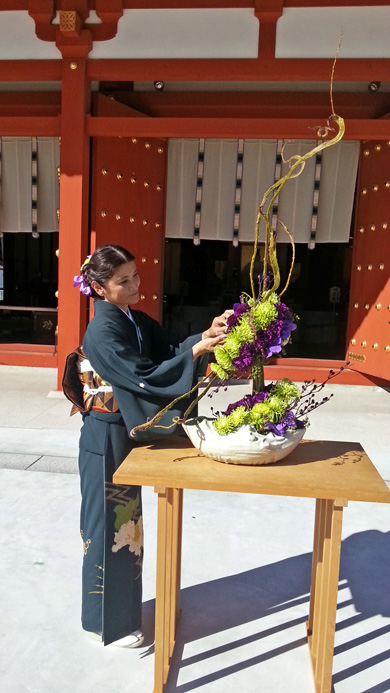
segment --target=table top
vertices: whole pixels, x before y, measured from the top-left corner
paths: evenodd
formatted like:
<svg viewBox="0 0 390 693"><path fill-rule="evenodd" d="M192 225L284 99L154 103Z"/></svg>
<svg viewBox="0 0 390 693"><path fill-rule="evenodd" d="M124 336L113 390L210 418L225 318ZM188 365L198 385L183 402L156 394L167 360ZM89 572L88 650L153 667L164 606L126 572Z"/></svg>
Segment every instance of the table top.
<svg viewBox="0 0 390 693"><path fill-rule="evenodd" d="M273 495L352 500L390 503L390 490L359 443L303 440L286 458L276 463L257 466L227 464L208 458L195 449L187 438L180 436L174 436L134 448L112 477L115 484L212 490Z"/></svg>

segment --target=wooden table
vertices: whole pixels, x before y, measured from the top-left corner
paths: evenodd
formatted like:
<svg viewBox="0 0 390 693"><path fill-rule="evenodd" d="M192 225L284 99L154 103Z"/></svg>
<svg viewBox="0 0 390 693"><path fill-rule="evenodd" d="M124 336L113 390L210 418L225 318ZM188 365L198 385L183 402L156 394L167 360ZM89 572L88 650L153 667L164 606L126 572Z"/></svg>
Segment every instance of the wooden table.
<svg viewBox="0 0 390 693"><path fill-rule="evenodd" d="M153 486L158 496L156 619L155 628L155 668L154 693L164 692L176 638L179 617L181 556L182 496L183 488L316 498L316 505L309 613L307 624L308 641L317 693L329 693L331 689L332 670L338 586L343 508L347 506L348 500L390 503L390 491L361 446L356 443L313 441L302 441L290 455L279 463L255 467L224 464L206 457L197 451L186 438L178 436L151 445L135 448L120 466L113 478L115 484Z"/></svg>

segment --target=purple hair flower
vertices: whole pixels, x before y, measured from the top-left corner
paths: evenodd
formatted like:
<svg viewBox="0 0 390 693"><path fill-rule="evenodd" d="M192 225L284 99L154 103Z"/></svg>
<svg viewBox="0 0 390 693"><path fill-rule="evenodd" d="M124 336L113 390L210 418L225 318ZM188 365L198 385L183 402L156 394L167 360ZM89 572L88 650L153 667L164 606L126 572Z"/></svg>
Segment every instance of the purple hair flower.
<svg viewBox="0 0 390 693"><path fill-rule="evenodd" d="M75 287L79 286L80 290L80 292L87 296L92 295L92 291L91 287L87 283L82 275L76 275L73 279L73 287Z"/></svg>

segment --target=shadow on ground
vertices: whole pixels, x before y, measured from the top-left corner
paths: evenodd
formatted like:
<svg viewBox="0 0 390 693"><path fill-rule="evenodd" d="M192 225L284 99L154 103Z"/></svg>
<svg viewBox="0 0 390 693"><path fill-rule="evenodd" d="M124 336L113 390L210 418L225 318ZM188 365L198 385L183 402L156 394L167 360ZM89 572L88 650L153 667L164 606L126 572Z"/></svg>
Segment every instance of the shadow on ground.
<svg viewBox="0 0 390 693"><path fill-rule="evenodd" d="M182 615L166 693L192 691L237 672L281 655L306 643L306 637L296 639L238 663L218 669L184 684L178 684L179 672L187 667L208 659L210 670L212 658L240 647L264 640L295 626L304 624L308 614L311 566L311 554L303 554L252 570L182 589L181 596ZM384 589L386 577L390 575L390 533L371 530L354 534L343 541L340 568L340 590L348 587L351 597L339 604L338 613L347 606L353 605L356 614L341 621L335 627L338 632L377 615L390 617L390 589ZM193 641L261 619L279 612L280 623L253 634L183 659L185 645ZM333 686L390 658L390 650L375 655L339 672L333 676ZM378 629L372 630L335 647L334 656L390 633L390 624ZM145 636L152 642L154 601L144 603ZM388 678L361 693L381 693L390 690ZM152 647L142 656L147 656L153 651Z"/></svg>

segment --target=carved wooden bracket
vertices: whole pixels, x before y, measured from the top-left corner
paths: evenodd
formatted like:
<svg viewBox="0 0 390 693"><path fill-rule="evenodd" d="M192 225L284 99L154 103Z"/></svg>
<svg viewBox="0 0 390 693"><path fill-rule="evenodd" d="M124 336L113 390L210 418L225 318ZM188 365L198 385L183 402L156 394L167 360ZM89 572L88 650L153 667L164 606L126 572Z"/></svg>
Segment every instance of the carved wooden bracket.
<svg viewBox="0 0 390 693"><path fill-rule="evenodd" d="M29 0L28 5L28 12L34 21L35 23L35 31L38 38L45 41L55 41L56 33L56 27L51 24L56 15L56 12L54 0Z"/></svg>
<svg viewBox="0 0 390 693"><path fill-rule="evenodd" d="M59 11L60 18L59 29L60 33L67 37L79 37L80 35L83 23L81 16L75 11Z"/></svg>
<svg viewBox="0 0 390 693"><path fill-rule="evenodd" d="M117 33L118 22L123 14L123 0L95 0L95 11L102 23L86 23L90 12L88 0L59 0L59 25L52 23L56 15L56 5L55 0L28 0L28 11L35 23L36 34L40 40L55 42L62 54L78 56L87 54L92 48L92 41L108 40L114 38ZM73 55L70 50L72 44L76 47Z"/></svg>
<svg viewBox="0 0 390 693"><path fill-rule="evenodd" d="M93 40L108 40L115 37L117 33L118 22L123 14L123 0L95 0L95 8L97 16L102 20L102 24L88 25L91 28Z"/></svg>
<svg viewBox="0 0 390 693"><path fill-rule="evenodd" d="M255 16L259 19L260 29L258 56L260 58L275 58L276 32L277 22L283 13L284 0L255 0Z"/></svg>

